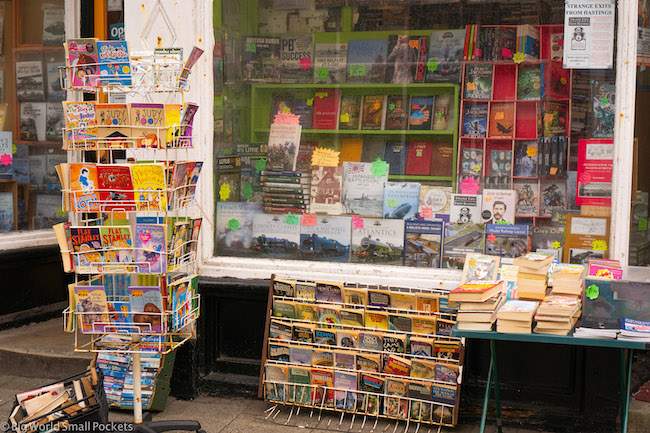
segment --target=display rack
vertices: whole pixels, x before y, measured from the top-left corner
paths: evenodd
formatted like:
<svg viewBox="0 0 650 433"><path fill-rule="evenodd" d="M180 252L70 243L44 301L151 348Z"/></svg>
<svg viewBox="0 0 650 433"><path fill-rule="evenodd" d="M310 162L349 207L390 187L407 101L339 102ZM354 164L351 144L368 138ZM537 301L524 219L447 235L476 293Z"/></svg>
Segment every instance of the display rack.
<svg viewBox="0 0 650 433"><path fill-rule="evenodd" d="M90 287L110 275L124 275L133 281L137 278L138 285L158 287L163 311L129 311L125 319L116 320L117 311L79 311L74 303L64 311L64 329L74 334L75 351L109 354L130 355L133 369L133 407L135 422L142 423L142 383L140 354L155 354L168 355L194 336L194 324L200 313L200 296L197 288L198 222L196 236L192 233L181 239L170 239L166 231L162 241L169 248L155 249L137 247L137 242L123 247L105 246L88 251L69 251L75 273L75 287ZM94 198L84 210L71 205L75 199L89 193L71 188L62 188L62 209L69 208L75 227L106 227L95 225L103 212L109 219L126 221L130 226L137 216L153 217L157 223L189 220L198 178L179 185L174 184L171 164L182 156L188 161L188 152L192 147L192 122L182 123L177 121L173 125L150 127L138 124L137 128L152 131L144 136L94 137L78 137L88 125L63 129L63 136L67 138L68 159L72 163L101 166L94 161L115 163L114 151L122 151L120 166L134 167L133 162L162 163L163 188L159 190L143 189L93 189ZM132 85L89 86L91 75L86 75L83 87L72 87L69 80L71 67L59 68L62 89L104 94L124 94L136 100L143 95L157 94L168 103L183 104L190 69L179 60L169 56L152 55L131 58L131 73L127 78ZM129 303L129 296L106 295L106 303ZM109 254L130 257L124 261L107 260ZM118 125L127 129L137 127L130 123ZM165 147L150 145L167 142ZM93 154L93 162L85 162ZM96 125L101 128L110 126Z"/></svg>
<svg viewBox="0 0 650 433"><path fill-rule="evenodd" d="M343 285L344 289L352 289L390 291L391 295L422 295L437 300L437 305L446 304L444 311L427 311L338 302L316 301L296 297L300 283L316 286L317 282L296 281L294 297L275 287L276 278L272 275L267 308L267 317L258 396L281 406L305 407L313 409L340 412L342 420L346 413L352 415L352 423L356 416L363 417L363 424L383 418L412 423L432 424L451 427L457 424L460 396L460 391L463 375L464 339L451 337L451 327L455 322L455 311L448 306L445 290L428 290L362 285ZM433 320L436 324L436 334L412 332L395 329L379 329L368 326L360 326L301 319L275 315L277 301L321 307L347 308L364 316L368 313L386 313L414 319ZM382 341L387 337L396 337L406 342L403 353L398 350L378 350L305 341L296 341L294 333L294 325L310 328L318 327L332 331L358 331L376 335L380 333ZM290 359L273 359L274 348L285 346L313 351L331 352L336 357L339 352L355 357L367 355L379 358L379 371L370 371L367 366L359 368L358 360L352 368L341 367L333 358L332 363L307 364ZM420 360L441 365L456 371L456 377L451 379L433 378L395 374L384 371L390 355L396 355L409 361ZM330 373L333 379L337 373L352 375L358 379L353 388L343 388L335 383L291 382L291 368L309 369L311 379L315 371ZM409 384L423 384L431 390L432 386L452 393L446 395L448 401L418 398L411 395ZM431 356L410 353L411 339L417 337L431 340ZM391 394L385 387L386 379L405 382L408 392L404 395ZM363 390L361 385L362 375L372 376L385 383L376 391ZM291 327L291 340L272 335L272 328L277 324ZM287 368L287 380L280 380L269 375L269 367ZM391 404L397 413L389 413L387 408ZM281 284L288 281L276 280Z"/></svg>

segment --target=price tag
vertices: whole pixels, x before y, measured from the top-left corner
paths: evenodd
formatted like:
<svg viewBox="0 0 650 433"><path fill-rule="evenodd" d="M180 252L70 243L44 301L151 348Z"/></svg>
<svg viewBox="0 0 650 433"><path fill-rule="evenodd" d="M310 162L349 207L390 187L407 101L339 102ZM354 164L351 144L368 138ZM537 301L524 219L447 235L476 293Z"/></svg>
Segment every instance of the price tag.
<svg viewBox="0 0 650 433"><path fill-rule="evenodd" d="M304 214L302 215L301 224L303 226L316 226L317 224L317 218L316 214Z"/></svg>
<svg viewBox="0 0 650 433"><path fill-rule="evenodd" d="M504 112L500 111L499 111L495 113L495 120L502 120L506 117L505 116Z"/></svg>
<svg viewBox="0 0 650 433"><path fill-rule="evenodd" d="M364 221L362 217L357 216L353 216L352 219L353 229L364 229Z"/></svg>

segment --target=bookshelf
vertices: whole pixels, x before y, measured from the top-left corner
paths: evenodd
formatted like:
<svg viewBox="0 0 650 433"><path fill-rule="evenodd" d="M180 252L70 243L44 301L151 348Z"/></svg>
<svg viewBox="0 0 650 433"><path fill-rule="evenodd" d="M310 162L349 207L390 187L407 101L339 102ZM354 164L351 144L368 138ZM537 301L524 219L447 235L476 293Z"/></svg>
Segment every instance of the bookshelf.
<svg viewBox="0 0 650 433"><path fill-rule="evenodd" d="M571 153L572 70L563 70L561 60L552 60L551 34L562 33L562 25L539 25L533 27L540 32L540 61L524 61L517 63L512 60L480 61L468 59L464 64L463 71L457 168L459 186L467 178L477 179L482 189L514 189L516 193L516 222L521 223L532 222L536 226L551 218L553 209L567 209L567 174ZM489 70L490 90L488 97L466 97L477 95L473 92L488 75ZM476 113L485 113L485 131L470 133ZM525 170L519 161L526 156L535 162ZM530 71L535 71L540 78L539 82L526 81ZM538 93L529 98L524 97L532 90ZM500 26L515 31L517 26ZM557 83L552 82L556 76L562 76ZM553 121L559 119L559 127L553 125ZM499 119L504 119L503 126Z"/></svg>

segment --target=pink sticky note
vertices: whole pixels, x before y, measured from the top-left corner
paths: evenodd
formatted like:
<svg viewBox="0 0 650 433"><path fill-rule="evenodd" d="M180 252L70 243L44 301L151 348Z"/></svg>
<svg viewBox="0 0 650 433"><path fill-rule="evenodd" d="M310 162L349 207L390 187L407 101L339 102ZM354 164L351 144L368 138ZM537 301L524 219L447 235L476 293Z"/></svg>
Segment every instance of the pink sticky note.
<svg viewBox="0 0 650 433"><path fill-rule="evenodd" d="M423 206L422 208L421 217L424 218L433 218L433 210L431 206Z"/></svg>
<svg viewBox="0 0 650 433"><path fill-rule="evenodd" d="M273 123L276 124L292 124L296 125L300 123L299 122L300 115L296 115L291 113L283 113L281 112L275 115Z"/></svg>
<svg viewBox="0 0 650 433"><path fill-rule="evenodd" d="M306 226L316 226L317 224L317 218L316 214L307 214L303 213L301 221L301 225Z"/></svg>
<svg viewBox="0 0 650 433"><path fill-rule="evenodd" d="M302 57L300 61L300 68L304 70L306 70L310 69L311 65L311 59L308 57Z"/></svg>
<svg viewBox="0 0 650 433"><path fill-rule="evenodd" d="M11 164L12 162L12 155L6 153L0 156L0 164L7 166Z"/></svg>
<svg viewBox="0 0 650 433"><path fill-rule="evenodd" d="M583 173L580 177L580 183L583 184L587 184L591 182L592 178L591 174L589 173Z"/></svg>
<svg viewBox="0 0 650 433"><path fill-rule="evenodd" d="M461 183L459 187L461 191L462 194L477 194L480 188L480 187L477 181L473 178L465 178Z"/></svg>
<svg viewBox="0 0 650 433"><path fill-rule="evenodd" d="M508 59L512 58L512 49L502 48L502 57Z"/></svg>
<svg viewBox="0 0 650 433"><path fill-rule="evenodd" d="M364 229L364 221L362 217L357 216L353 216L352 219L353 229Z"/></svg>

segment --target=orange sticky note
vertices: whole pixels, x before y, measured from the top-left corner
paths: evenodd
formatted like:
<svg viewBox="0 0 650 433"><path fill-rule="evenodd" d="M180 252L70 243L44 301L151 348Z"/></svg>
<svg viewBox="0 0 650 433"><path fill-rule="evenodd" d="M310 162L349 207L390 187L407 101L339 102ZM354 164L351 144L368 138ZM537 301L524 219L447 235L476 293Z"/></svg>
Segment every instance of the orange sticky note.
<svg viewBox="0 0 650 433"><path fill-rule="evenodd" d="M495 120L501 120L505 118L504 112L500 111L495 113Z"/></svg>
<svg viewBox="0 0 650 433"><path fill-rule="evenodd" d="M554 114L550 113L546 113L544 117L544 121L547 122L552 122L554 117Z"/></svg>
<svg viewBox="0 0 650 433"><path fill-rule="evenodd" d="M467 82L466 86L468 91L474 91L475 89L475 83L471 82Z"/></svg>
<svg viewBox="0 0 650 433"><path fill-rule="evenodd" d="M303 213L301 221L301 225L306 226L316 226L317 224L317 218L316 214L307 214Z"/></svg>

